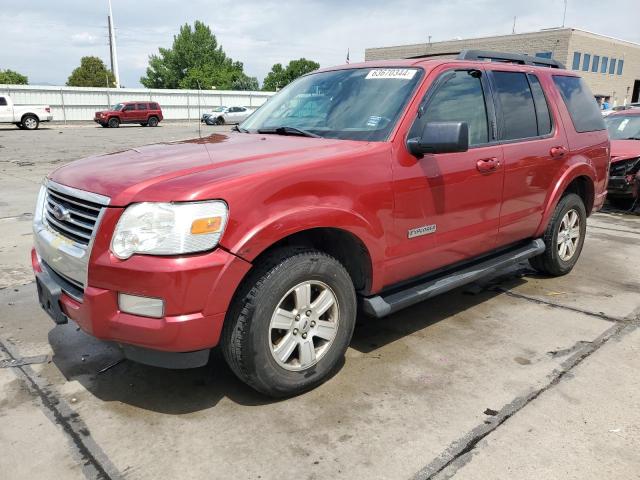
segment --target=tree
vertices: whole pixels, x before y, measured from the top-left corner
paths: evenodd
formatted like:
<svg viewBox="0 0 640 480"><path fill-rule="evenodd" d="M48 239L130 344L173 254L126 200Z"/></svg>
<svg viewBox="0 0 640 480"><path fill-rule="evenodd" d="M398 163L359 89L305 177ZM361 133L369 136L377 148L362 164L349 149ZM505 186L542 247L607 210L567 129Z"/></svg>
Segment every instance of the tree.
<svg viewBox="0 0 640 480"><path fill-rule="evenodd" d="M89 87L115 87L115 78L112 72L106 68L105 64L99 57L91 56L86 56L81 59L80 66L73 70L67 81L66 85L70 86Z"/></svg>
<svg viewBox="0 0 640 480"><path fill-rule="evenodd" d="M146 88L158 88L209 89L213 87L220 89L234 89L234 85L240 89L258 88L257 79L245 76L242 63L233 60L227 56L219 45L215 36L207 25L200 21L195 21L193 27L187 23L181 27L178 35L174 36L172 48L159 48L159 54L150 56L146 75L139 80Z"/></svg>
<svg viewBox="0 0 640 480"><path fill-rule="evenodd" d="M303 58L290 61L285 69L280 63L275 64L265 78L263 85L263 90L275 91L283 87L297 78L307 73L314 71L320 67L319 63Z"/></svg>
<svg viewBox="0 0 640 480"><path fill-rule="evenodd" d="M0 70L0 84L19 85L28 85L28 77L16 72L9 69L4 70Z"/></svg>

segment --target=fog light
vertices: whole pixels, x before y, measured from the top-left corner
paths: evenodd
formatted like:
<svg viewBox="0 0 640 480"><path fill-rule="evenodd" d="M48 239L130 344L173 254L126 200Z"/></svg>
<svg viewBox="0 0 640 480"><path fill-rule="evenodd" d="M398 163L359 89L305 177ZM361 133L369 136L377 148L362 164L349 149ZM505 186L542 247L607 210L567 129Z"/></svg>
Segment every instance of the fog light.
<svg viewBox="0 0 640 480"><path fill-rule="evenodd" d="M160 318L164 316L164 302L162 299L119 293L118 296L118 301L119 309L123 312L147 317Z"/></svg>

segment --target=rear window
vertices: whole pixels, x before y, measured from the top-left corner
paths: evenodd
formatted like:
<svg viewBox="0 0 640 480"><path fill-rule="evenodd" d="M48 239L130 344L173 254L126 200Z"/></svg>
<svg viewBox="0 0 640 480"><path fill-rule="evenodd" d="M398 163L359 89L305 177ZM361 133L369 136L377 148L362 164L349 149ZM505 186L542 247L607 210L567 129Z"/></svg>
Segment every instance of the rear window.
<svg viewBox="0 0 640 480"><path fill-rule="evenodd" d="M593 131L604 130L605 126L595 98L582 78L569 76L562 76L554 75L553 79L559 91L570 114L575 130L580 133Z"/></svg>
<svg viewBox="0 0 640 480"><path fill-rule="evenodd" d="M503 120L501 140L509 140L536 137L538 133L536 114L532 93L525 73L495 71L493 74L494 81L499 102L501 107Z"/></svg>

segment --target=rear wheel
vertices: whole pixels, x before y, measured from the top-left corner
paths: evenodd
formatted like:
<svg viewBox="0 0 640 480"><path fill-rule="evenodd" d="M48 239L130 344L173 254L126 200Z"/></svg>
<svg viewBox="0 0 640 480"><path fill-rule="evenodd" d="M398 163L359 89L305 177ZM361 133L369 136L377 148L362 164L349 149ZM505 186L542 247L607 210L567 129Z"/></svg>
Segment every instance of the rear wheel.
<svg viewBox="0 0 640 480"><path fill-rule="evenodd" d="M577 262L583 246L586 230L586 210L582 198L572 192L562 197L556 208L543 237L546 248L545 252L529 260L532 267L541 273L556 276L564 275L570 272Z"/></svg>
<svg viewBox="0 0 640 480"><path fill-rule="evenodd" d="M291 248L275 252L263 261L248 278L238 292L227 317L223 334L222 349L227 362L238 377L256 390L273 397L285 397L304 392L322 383L335 371L344 355L352 336L356 317L356 295L350 276L341 263L334 258L320 251L298 248Z"/></svg>
<svg viewBox="0 0 640 480"><path fill-rule="evenodd" d="M120 121L117 117L113 117L108 120L108 126L111 128L118 128L120 125Z"/></svg>
<svg viewBox="0 0 640 480"><path fill-rule="evenodd" d="M26 115L22 117L21 126L22 124L23 129L30 130L34 130L38 128L39 126L39 119L34 115Z"/></svg>
<svg viewBox="0 0 640 480"><path fill-rule="evenodd" d="M150 117L147 122L148 126L151 127L157 127L159 121L157 117Z"/></svg>

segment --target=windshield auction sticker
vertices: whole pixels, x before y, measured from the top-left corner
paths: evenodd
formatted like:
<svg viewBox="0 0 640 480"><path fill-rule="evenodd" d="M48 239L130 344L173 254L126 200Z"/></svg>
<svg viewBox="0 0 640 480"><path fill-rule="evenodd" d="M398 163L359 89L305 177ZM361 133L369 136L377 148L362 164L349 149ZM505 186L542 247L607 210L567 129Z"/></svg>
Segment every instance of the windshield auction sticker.
<svg viewBox="0 0 640 480"><path fill-rule="evenodd" d="M389 69L372 69L367 75L364 79L403 79L408 80L413 78L416 72L416 69L404 69L393 68Z"/></svg>

